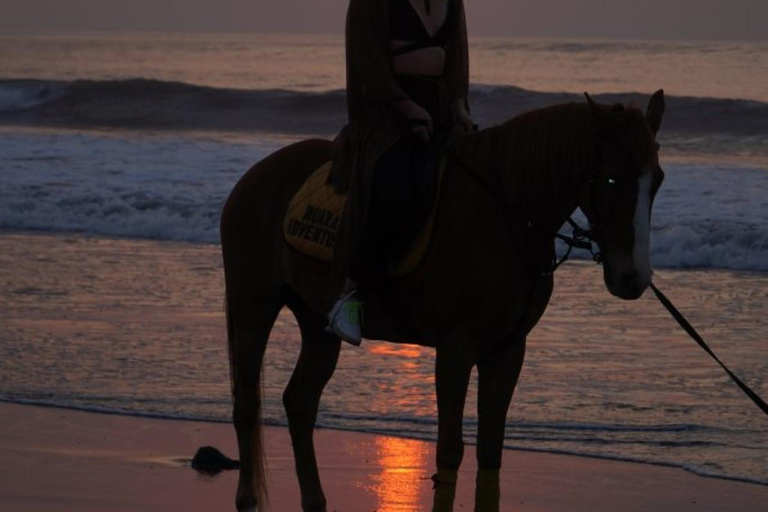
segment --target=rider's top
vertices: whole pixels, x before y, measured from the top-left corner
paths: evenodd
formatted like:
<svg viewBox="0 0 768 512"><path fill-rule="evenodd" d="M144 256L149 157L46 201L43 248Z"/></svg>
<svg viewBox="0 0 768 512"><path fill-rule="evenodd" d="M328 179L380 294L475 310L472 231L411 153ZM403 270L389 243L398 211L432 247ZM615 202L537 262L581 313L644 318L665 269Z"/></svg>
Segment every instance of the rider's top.
<svg viewBox="0 0 768 512"><path fill-rule="evenodd" d="M452 0L448 0L446 18L438 31L434 36L429 33L410 0L389 0L389 14L390 36L391 40L408 41L412 42L392 51L393 56L400 55L424 48L433 47L439 47L445 49L450 37L450 30L454 22L453 17L456 10Z"/></svg>

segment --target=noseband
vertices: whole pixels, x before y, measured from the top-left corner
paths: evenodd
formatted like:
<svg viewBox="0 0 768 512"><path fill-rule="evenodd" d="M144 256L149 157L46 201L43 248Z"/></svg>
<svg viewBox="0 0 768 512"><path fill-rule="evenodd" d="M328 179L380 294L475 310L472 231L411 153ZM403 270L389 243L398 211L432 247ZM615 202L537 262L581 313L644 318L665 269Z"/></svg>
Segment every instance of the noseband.
<svg viewBox="0 0 768 512"><path fill-rule="evenodd" d="M595 263L601 264L603 260L599 247L599 239L600 227L598 221L595 217L593 212L589 211L594 203L595 191L594 191L597 181L600 157L600 150L596 149L594 163L589 172L585 185L588 186L588 203L590 208L581 208L587 220L588 224L588 229L583 228L574 220L572 216L568 216L566 222L572 227L572 233L570 237L558 233L554 234L556 238L566 243L568 247L566 252L560 259L555 261L551 270L553 272L561 265L569 259L571 253L574 248L581 249L589 251ZM609 178L608 183L615 184L615 180Z"/></svg>
<svg viewBox="0 0 768 512"><path fill-rule="evenodd" d="M570 215L565 221L572 227L572 233L570 237L559 233L555 235L556 238L566 243L568 247L565 254L553 263L551 268L549 274L553 273L564 263L569 259L571 253L574 248L581 249L589 251L592 256L593 261L598 264L602 263L602 257L596 237L597 229L597 225L588 215L587 218L590 227L587 229L582 228Z"/></svg>

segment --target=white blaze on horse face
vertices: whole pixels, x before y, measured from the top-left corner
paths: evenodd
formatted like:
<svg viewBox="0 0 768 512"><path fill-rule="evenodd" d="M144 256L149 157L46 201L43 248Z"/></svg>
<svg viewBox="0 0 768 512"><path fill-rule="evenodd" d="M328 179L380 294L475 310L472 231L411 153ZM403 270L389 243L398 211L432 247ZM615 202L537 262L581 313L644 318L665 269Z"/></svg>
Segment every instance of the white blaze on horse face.
<svg viewBox="0 0 768 512"><path fill-rule="evenodd" d="M638 282L642 285L647 285L650 281L653 273L650 260L650 219L651 197L652 180L653 176L650 168L646 168L639 179L638 188L638 193L634 218L634 237L633 260L634 267L637 272Z"/></svg>

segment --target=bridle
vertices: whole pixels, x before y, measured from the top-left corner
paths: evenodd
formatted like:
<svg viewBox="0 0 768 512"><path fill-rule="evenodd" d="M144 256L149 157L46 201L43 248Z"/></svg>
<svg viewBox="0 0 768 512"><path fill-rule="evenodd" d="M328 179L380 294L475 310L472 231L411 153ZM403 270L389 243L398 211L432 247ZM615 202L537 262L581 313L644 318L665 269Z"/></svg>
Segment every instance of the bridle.
<svg viewBox="0 0 768 512"><path fill-rule="evenodd" d="M595 189L598 183L599 172L602 165L602 145L598 139L596 143L591 164L586 174L586 178L580 188L578 195L582 197L581 187L587 186L587 200L582 202L581 209L588 221L588 228L582 228L570 215L564 220L572 227L572 233L570 237L558 233L554 234L556 238L566 243L567 247L566 253L558 260L553 263L552 272L568 260L574 248L586 250L590 252L593 261L598 264L603 264L603 257L599 245L601 229L599 221L594 212L595 199L597 195ZM612 184L616 183L614 179L608 178L608 183Z"/></svg>
<svg viewBox="0 0 768 512"><path fill-rule="evenodd" d="M597 225L588 215L587 218L590 227L587 229L582 228L570 215L565 221L572 227L572 233L570 237L557 232L555 236L558 239L566 243L567 247L565 254L553 263L550 273L554 273L558 268L570 258L571 253L574 248L581 249L589 251L595 264L602 264L603 260L596 237L597 235Z"/></svg>

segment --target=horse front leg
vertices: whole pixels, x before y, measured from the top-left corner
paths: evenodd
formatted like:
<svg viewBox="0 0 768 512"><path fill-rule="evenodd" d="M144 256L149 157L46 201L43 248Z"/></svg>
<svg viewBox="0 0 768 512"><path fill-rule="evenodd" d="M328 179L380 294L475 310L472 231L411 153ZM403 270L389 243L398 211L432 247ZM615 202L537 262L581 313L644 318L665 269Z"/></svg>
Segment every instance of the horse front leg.
<svg viewBox="0 0 768 512"><path fill-rule="evenodd" d="M478 395L478 429L477 452L478 470L476 478L475 512L498 512L500 503L499 471L501 466L507 412L523 363L525 351L525 337L510 340L501 348L493 351L478 360L478 374L479 378Z"/></svg>
<svg viewBox="0 0 768 512"><path fill-rule="evenodd" d="M335 370L340 351L340 342L339 338L324 331L325 322L323 318L302 308L293 308L301 330L302 346L296 367L283 396L283 400L288 420L294 455L296 471L300 487L302 508L304 512L326 512L326 498L322 488L318 470L313 439L313 433L322 392Z"/></svg>
<svg viewBox="0 0 768 512"><path fill-rule="evenodd" d="M433 512L451 512L453 508L458 470L462 461L464 452L463 431L463 414L468 384L474 362L474 354L465 348L458 348L447 343L437 348L435 372L438 415L437 474L433 476L435 490Z"/></svg>

